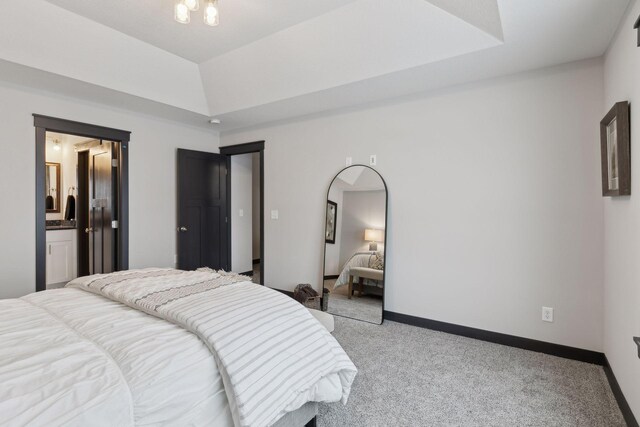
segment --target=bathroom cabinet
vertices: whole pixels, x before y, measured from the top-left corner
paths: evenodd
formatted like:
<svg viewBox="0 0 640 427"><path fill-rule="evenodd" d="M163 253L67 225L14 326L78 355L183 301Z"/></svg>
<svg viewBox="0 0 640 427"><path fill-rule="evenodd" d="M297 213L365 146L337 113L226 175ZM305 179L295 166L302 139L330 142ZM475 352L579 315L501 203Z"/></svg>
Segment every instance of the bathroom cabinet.
<svg viewBox="0 0 640 427"><path fill-rule="evenodd" d="M63 285L77 277L77 229L62 229L60 230L52 230L46 232L46 283L48 287L52 285Z"/></svg>

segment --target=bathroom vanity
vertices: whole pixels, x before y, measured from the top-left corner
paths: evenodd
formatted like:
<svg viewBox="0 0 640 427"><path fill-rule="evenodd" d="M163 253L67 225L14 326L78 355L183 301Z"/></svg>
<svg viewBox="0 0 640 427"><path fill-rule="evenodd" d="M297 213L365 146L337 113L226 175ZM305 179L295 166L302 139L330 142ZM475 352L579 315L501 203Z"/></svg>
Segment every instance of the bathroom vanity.
<svg viewBox="0 0 640 427"><path fill-rule="evenodd" d="M47 288L55 288L64 286L66 283L77 277L77 230L75 226L75 222L59 221L55 221L59 224L52 224L54 221L47 221L46 242L46 282Z"/></svg>

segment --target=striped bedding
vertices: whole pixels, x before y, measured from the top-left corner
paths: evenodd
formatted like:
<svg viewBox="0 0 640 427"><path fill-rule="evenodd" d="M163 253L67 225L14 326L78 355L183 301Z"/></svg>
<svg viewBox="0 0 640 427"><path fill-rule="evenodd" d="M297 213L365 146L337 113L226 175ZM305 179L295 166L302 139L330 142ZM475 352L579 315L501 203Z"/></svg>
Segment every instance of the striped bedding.
<svg viewBox="0 0 640 427"><path fill-rule="evenodd" d="M242 276L211 271L183 271L168 269L146 269L83 277L70 282L67 286L95 293L178 325L197 335L208 347L215 359L222 376L235 426L270 426L288 412L295 410L309 401L325 402L340 401L346 403L357 370L335 339L317 322L305 308L285 295L248 281Z"/></svg>

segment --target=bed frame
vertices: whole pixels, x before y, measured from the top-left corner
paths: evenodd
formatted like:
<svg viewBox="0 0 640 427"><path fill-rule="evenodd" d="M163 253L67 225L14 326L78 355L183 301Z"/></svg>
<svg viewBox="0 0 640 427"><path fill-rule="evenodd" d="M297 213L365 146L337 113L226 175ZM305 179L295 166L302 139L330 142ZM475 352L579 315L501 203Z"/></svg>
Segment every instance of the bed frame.
<svg viewBox="0 0 640 427"><path fill-rule="evenodd" d="M308 402L300 408L295 411L288 413L275 423L272 427L316 427L316 419L318 411L318 404L315 402Z"/></svg>

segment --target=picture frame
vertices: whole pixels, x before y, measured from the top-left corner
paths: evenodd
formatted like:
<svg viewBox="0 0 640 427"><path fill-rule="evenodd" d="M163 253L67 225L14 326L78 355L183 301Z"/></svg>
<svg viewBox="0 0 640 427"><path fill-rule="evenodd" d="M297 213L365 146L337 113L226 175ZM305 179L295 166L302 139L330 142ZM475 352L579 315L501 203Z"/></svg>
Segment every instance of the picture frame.
<svg viewBox="0 0 640 427"><path fill-rule="evenodd" d="M626 100L615 104L600 123L601 155L602 181L602 193L604 197L626 196L631 194L631 179L629 103Z"/></svg>
<svg viewBox="0 0 640 427"><path fill-rule="evenodd" d="M337 203L327 199L326 217L325 234L325 242L331 244L335 244L335 240L337 225L337 211L338 207Z"/></svg>

